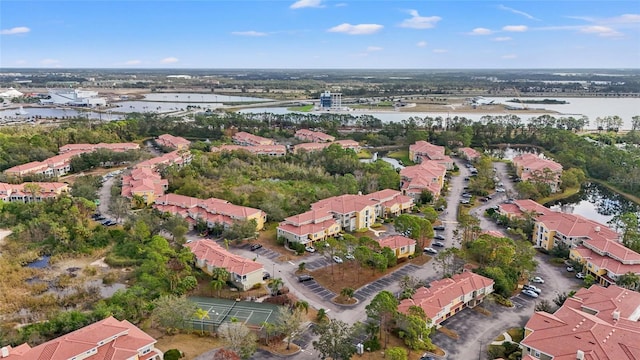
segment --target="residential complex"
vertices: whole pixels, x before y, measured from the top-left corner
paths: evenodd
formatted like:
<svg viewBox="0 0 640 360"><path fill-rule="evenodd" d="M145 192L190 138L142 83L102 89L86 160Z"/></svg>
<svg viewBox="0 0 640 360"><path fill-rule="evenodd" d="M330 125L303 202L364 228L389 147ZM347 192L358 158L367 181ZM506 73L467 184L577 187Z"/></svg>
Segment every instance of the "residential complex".
<svg viewBox="0 0 640 360"><path fill-rule="evenodd" d="M499 214L506 217L510 219L519 218L523 218L531 214L534 218L540 215L545 215L554 213L554 211L532 200L528 199L523 199L521 200L515 200L512 202L506 203L502 203L498 205L498 210Z"/></svg>
<svg viewBox="0 0 640 360"><path fill-rule="evenodd" d="M578 215L552 212L553 213L537 216L534 228L534 246L549 250L559 243L563 243L570 247L570 258L582 264L584 273L593 275L598 283L605 286L613 285L619 277L629 272L640 275L640 255L620 243L619 234L606 226Z"/></svg>
<svg viewBox="0 0 640 360"><path fill-rule="evenodd" d="M296 131L295 138L302 141L307 141L316 143L331 142L335 141L335 137L321 132L312 131L308 129L301 129Z"/></svg>
<svg viewBox="0 0 640 360"><path fill-rule="evenodd" d="M184 150L188 149L190 145L190 141L178 136L174 136L170 134L165 134L158 136L155 140L156 144L168 148L179 150Z"/></svg>
<svg viewBox="0 0 640 360"><path fill-rule="evenodd" d="M255 220L256 224L256 230L263 229L266 219L266 214L261 210L232 204L227 201L215 198L210 198L205 200L176 194L168 194L156 198L154 207L160 211L169 213L181 216L187 220L191 226L195 226L199 220L204 221L210 229L219 226L228 227L232 225L234 220L239 220L244 221Z"/></svg>
<svg viewBox="0 0 640 360"><path fill-rule="evenodd" d="M316 151L320 151L334 144L338 144L344 149L349 149L354 150L357 154L361 149L361 148L358 142L353 140L339 140L334 142L312 143L305 143L297 144L293 146L293 152L297 154L303 151L312 152Z"/></svg>
<svg viewBox="0 0 640 360"><path fill-rule="evenodd" d="M191 163L192 159L192 154L188 151L181 151L177 150L158 157L153 158L139 163L134 166L137 168L146 168L157 169L162 166L170 166L175 165L180 167Z"/></svg>
<svg viewBox="0 0 640 360"><path fill-rule="evenodd" d="M284 238L290 242L297 242L305 244L310 244L316 241L321 241L338 234L342 231L353 231L363 228L368 228L374 223L376 218L384 218L401 214L410 211L414 204L413 199L396 190L386 189L366 195L342 195L321 200L311 205L311 210L304 213L286 218L277 228L277 235Z"/></svg>
<svg viewBox="0 0 640 360"><path fill-rule="evenodd" d="M487 295L493 292L494 281L493 280L471 272L467 271L454 275L450 278L446 278L430 283L428 288L424 287L418 289L412 298L402 300L398 307L398 312L406 314L409 312L409 308L413 306L417 306L423 309L428 319L432 324L437 326L442 322L467 307L471 308L481 303Z"/></svg>
<svg viewBox="0 0 640 360"><path fill-rule="evenodd" d="M162 196L168 188L168 180L162 179L160 174L154 169L148 168L136 168L132 170L130 174L122 176L122 183L121 196L131 199L135 197L140 197L144 202L147 205L153 204L157 196Z"/></svg>
<svg viewBox="0 0 640 360"><path fill-rule="evenodd" d="M196 265L205 272L211 275L215 268L225 268L229 274L229 281L233 282L235 286L242 291L250 290L254 285L263 283L263 278L264 268L262 264L231 253L215 242L207 239L201 239L183 245L189 248L195 256L196 260Z"/></svg>
<svg viewBox="0 0 640 360"><path fill-rule="evenodd" d="M69 191L68 184L57 182L26 182L28 183L15 184L0 183L0 200L7 202L25 202L41 201L50 198L54 198Z"/></svg>
<svg viewBox="0 0 640 360"><path fill-rule="evenodd" d="M474 149L468 147L458 148L458 153L460 157L468 161L473 162L477 160L481 157L481 153Z"/></svg>
<svg viewBox="0 0 640 360"><path fill-rule="evenodd" d="M419 199L423 191L429 191L436 200L439 197L443 188L447 169L446 167L434 161L429 160L425 160L417 165L406 167L400 170L400 188L403 194L413 198L415 200Z"/></svg>
<svg viewBox="0 0 640 360"><path fill-rule="evenodd" d="M634 360L640 358L640 294L614 285L606 288L593 284L589 289L580 289L574 296L567 299L561 308L552 314L539 311L534 314L525 326L525 336L520 345L523 350L523 360L543 359L574 360L598 359L603 360Z"/></svg>
<svg viewBox="0 0 640 360"><path fill-rule="evenodd" d="M99 149L104 149L117 152L121 152L139 149L139 145L132 143L100 143L98 144L68 144L60 147L59 154L49 158L41 162L37 161L32 162L10 168L4 171L5 174L17 177L21 177L27 175L43 175L49 177L55 177L65 175L71 171L71 159L75 156L95 151Z"/></svg>
<svg viewBox="0 0 640 360"><path fill-rule="evenodd" d="M556 193L560 188L560 178L563 170L562 165L552 160L546 159L537 155L529 153L526 153L521 155L514 157L512 161L518 176L524 181L546 182L551 187L551 191Z"/></svg>
<svg viewBox="0 0 640 360"><path fill-rule="evenodd" d="M443 165L448 170L453 170L453 160L449 156L445 155L445 148L441 146L434 145L425 141L417 141L416 143L409 146L409 156L412 161L416 163L421 163L426 160L430 160L434 161L439 164Z"/></svg>
<svg viewBox="0 0 640 360"><path fill-rule="evenodd" d="M238 145L245 146L271 145L276 145L274 140L258 136L245 132L236 132L232 138L234 143Z"/></svg>
<svg viewBox="0 0 640 360"><path fill-rule="evenodd" d="M79 360L83 359L90 360L162 360L163 353L155 347L156 340L126 320L120 321L111 316L105 319L34 347L30 347L26 342L16 347L7 346L0 349L0 358L4 360Z"/></svg>

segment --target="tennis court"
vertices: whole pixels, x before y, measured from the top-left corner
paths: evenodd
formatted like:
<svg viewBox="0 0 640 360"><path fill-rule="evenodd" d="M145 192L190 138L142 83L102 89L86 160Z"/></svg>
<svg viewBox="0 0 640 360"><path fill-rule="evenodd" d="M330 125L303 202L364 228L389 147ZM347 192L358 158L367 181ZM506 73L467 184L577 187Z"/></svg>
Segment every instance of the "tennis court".
<svg viewBox="0 0 640 360"><path fill-rule="evenodd" d="M276 321L278 305L253 302L197 297L191 297L190 300L196 303L198 307L208 312L208 319L206 315L202 320L195 317L187 321L187 327L198 330L210 331L214 332L222 324L226 322L231 322L233 318L238 322L242 323L251 328L258 330L262 329L263 323L273 323Z"/></svg>

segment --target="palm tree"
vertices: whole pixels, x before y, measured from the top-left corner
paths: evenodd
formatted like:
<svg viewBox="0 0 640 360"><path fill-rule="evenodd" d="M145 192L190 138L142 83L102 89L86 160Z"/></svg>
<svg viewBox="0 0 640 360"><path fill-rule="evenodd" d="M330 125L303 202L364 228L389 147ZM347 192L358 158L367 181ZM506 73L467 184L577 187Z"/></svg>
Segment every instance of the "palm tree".
<svg viewBox="0 0 640 360"><path fill-rule="evenodd" d="M299 262L298 268L298 272L304 272L306 268L306 264L305 262L301 262L300 264Z"/></svg>
<svg viewBox="0 0 640 360"><path fill-rule="evenodd" d="M316 320L321 323L328 320L328 317L327 312L324 308L320 308L322 309L319 309L317 314L316 316Z"/></svg>
<svg viewBox="0 0 640 360"><path fill-rule="evenodd" d="M202 336L204 334L203 325L204 319L210 319L209 314L209 312L201 308L197 308L193 315L201 321L201 332Z"/></svg>
<svg viewBox="0 0 640 360"><path fill-rule="evenodd" d="M293 305L293 308L299 310L304 310L306 314L308 314L309 308L309 304L308 302L303 300L298 300L300 301L296 301Z"/></svg>
<svg viewBox="0 0 640 360"><path fill-rule="evenodd" d="M226 283L226 282L220 279L215 279L210 282L210 285L212 292L217 290L218 292L218 297L220 297L220 292Z"/></svg>
<svg viewBox="0 0 640 360"><path fill-rule="evenodd" d="M226 281L229 277L230 273L224 268L218 267L216 268L214 268L212 272L212 277L217 280L221 280L226 282Z"/></svg>
<svg viewBox="0 0 640 360"><path fill-rule="evenodd" d="M284 286L284 283L282 279L280 278L274 278L268 285L269 289L272 291L272 295L278 294L277 293L278 291L283 284Z"/></svg>
<svg viewBox="0 0 640 360"><path fill-rule="evenodd" d="M341 296L347 297L348 301L352 299L355 292L354 288L346 287L340 291Z"/></svg>

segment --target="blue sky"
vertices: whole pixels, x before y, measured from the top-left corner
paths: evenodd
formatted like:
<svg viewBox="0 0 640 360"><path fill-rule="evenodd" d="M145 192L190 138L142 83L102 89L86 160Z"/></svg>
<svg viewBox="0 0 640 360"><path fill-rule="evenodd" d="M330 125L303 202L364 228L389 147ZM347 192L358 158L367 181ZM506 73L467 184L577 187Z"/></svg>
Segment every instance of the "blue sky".
<svg viewBox="0 0 640 360"><path fill-rule="evenodd" d="M1 0L0 5L0 67L85 68L504 68L640 68L640 0L620 1L569 0L549 1L430 1L364 1L301 0L297 1L244 0L226 1L51 1Z"/></svg>

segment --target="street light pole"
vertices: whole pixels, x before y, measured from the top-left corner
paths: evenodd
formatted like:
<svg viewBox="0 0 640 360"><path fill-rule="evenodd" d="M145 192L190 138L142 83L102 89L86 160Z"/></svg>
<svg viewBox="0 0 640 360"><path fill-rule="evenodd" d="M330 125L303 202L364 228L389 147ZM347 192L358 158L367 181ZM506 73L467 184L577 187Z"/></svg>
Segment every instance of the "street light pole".
<svg viewBox="0 0 640 360"><path fill-rule="evenodd" d="M482 339L478 340L480 344L478 356L478 360L481 360L482 350L482 340L480 340Z"/></svg>

